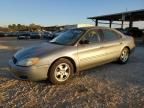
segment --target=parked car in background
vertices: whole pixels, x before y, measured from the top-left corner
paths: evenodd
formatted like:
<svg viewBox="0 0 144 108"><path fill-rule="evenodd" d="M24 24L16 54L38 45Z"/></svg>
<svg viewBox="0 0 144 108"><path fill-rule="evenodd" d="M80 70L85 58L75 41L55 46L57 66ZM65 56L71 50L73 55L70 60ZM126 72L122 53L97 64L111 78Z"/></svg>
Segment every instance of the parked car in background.
<svg viewBox="0 0 144 108"><path fill-rule="evenodd" d="M48 40L53 38L52 32L47 31L43 31L45 32L42 32L42 38L44 39L48 39Z"/></svg>
<svg viewBox="0 0 144 108"><path fill-rule="evenodd" d="M131 53L135 47L135 45L133 37L130 37L126 36L118 31L114 29L107 28L101 27L95 27L93 28L80 28L70 29L64 32L63 33L52 40L48 42L43 43L39 45L26 48L20 50L20 51L16 52L9 62L9 66L11 70L15 75L16 76L23 79L29 79L35 81L44 80L48 78L53 84L60 84L64 83L69 79L75 74L78 72L97 66L115 61L117 61L122 64L128 63L127 62Z"/></svg>
<svg viewBox="0 0 144 108"><path fill-rule="evenodd" d="M5 32L5 37L9 37L10 35L9 36L10 32Z"/></svg>
<svg viewBox="0 0 144 108"><path fill-rule="evenodd" d="M58 31L55 31L54 33L53 31L52 38L58 37L57 36L62 32Z"/></svg>
<svg viewBox="0 0 144 108"><path fill-rule="evenodd" d="M17 32L9 32L8 35L10 37L17 37Z"/></svg>
<svg viewBox="0 0 144 108"><path fill-rule="evenodd" d="M123 28L114 28L117 30L121 32L121 33L125 33Z"/></svg>
<svg viewBox="0 0 144 108"><path fill-rule="evenodd" d="M58 36L67 30L63 30L61 31L57 31L53 32L52 37L52 39Z"/></svg>
<svg viewBox="0 0 144 108"><path fill-rule="evenodd" d="M142 32L139 28L135 27L130 27L132 28L126 28L125 30L125 34L130 35L136 38L137 37L142 37L143 33Z"/></svg>
<svg viewBox="0 0 144 108"><path fill-rule="evenodd" d="M30 32L26 31L19 31L17 34L17 39L30 39Z"/></svg>
<svg viewBox="0 0 144 108"><path fill-rule="evenodd" d="M142 38L144 44L144 29L142 31L143 33Z"/></svg>
<svg viewBox="0 0 144 108"><path fill-rule="evenodd" d="M30 32L30 38L33 39L41 39L42 37L42 33L40 32Z"/></svg>
<svg viewBox="0 0 144 108"><path fill-rule="evenodd" d="M5 37L5 32L0 32L0 37Z"/></svg>

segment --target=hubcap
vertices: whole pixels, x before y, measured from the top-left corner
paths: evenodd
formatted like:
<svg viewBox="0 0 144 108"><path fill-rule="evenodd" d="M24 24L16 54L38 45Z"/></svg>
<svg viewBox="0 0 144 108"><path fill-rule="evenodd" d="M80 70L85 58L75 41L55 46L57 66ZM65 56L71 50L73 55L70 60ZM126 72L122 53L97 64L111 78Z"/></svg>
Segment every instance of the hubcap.
<svg viewBox="0 0 144 108"><path fill-rule="evenodd" d="M69 65L65 63L62 63L58 65L55 69L55 77L57 80L62 82L63 81L67 80L70 75L70 66Z"/></svg>
<svg viewBox="0 0 144 108"><path fill-rule="evenodd" d="M125 49L122 51L121 58L120 57L121 61L126 62L128 60L129 54L127 49Z"/></svg>

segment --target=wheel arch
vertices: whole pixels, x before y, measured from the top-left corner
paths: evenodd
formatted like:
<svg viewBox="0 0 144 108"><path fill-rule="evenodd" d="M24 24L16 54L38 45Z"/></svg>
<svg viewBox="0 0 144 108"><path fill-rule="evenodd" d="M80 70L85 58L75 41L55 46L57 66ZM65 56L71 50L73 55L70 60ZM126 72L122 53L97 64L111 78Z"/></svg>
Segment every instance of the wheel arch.
<svg viewBox="0 0 144 108"><path fill-rule="evenodd" d="M125 48L127 48L129 51L129 55L131 52L131 50L129 46L125 46L122 50Z"/></svg>
<svg viewBox="0 0 144 108"><path fill-rule="evenodd" d="M48 71L48 75L50 70L50 69L53 64L57 61L61 59L65 59L69 60L72 64L74 69L74 75L77 71L77 69L75 61L70 57L64 56L65 57L56 58L58 59L54 60L50 66L49 70Z"/></svg>

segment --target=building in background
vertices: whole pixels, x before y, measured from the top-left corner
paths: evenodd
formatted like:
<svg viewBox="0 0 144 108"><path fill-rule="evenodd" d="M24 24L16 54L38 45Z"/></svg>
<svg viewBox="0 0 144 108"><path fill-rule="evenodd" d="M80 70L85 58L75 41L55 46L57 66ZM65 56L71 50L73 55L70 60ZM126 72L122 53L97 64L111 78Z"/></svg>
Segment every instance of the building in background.
<svg viewBox="0 0 144 108"><path fill-rule="evenodd" d="M75 28L88 27L94 27L94 25L90 24L73 24L71 25L62 25L54 26L42 27L43 30L50 31L55 31L67 29Z"/></svg>

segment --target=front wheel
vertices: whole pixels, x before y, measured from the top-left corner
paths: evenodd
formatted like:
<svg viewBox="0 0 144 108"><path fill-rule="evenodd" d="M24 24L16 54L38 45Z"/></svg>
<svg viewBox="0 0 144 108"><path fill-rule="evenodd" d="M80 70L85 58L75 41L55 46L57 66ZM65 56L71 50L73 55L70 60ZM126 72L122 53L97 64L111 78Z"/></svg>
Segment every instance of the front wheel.
<svg viewBox="0 0 144 108"><path fill-rule="evenodd" d="M49 73L49 80L54 84L60 84L64 83L72 76L74 69L73 68L73 64L68 60L63 58L58 60L51 66Z"/></svg>
<svg viewBox="0 0 144 108"><path fill-rule="evenodd" d="M124 48L121 53L119 60L120 63L122 64L126 64L129 58L129 55L130 53L128 48Z"/></svg>

